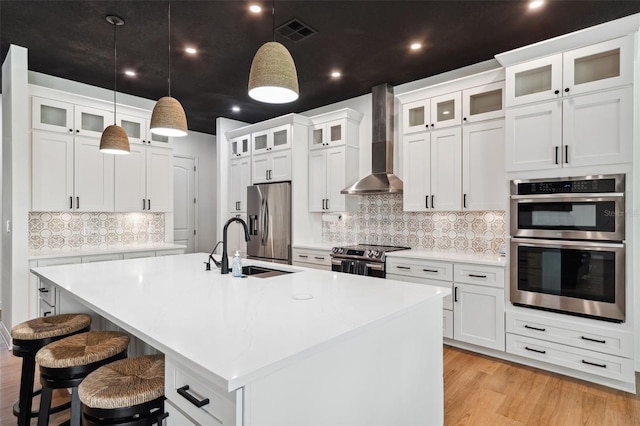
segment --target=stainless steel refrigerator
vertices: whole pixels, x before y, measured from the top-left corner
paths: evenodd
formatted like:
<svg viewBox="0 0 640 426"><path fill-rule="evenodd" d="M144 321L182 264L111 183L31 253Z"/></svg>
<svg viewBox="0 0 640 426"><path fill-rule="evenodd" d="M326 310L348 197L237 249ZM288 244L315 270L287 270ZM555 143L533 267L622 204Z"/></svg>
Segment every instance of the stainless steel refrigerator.
<svg viewBox="0 0 640 426"><path fill-rule="evenodd" d="M247 216L250 236L250 240L247 244L247 252L248 258L281 263L291 264L291 182L286 182L256 185L247 187Z"/></svg>

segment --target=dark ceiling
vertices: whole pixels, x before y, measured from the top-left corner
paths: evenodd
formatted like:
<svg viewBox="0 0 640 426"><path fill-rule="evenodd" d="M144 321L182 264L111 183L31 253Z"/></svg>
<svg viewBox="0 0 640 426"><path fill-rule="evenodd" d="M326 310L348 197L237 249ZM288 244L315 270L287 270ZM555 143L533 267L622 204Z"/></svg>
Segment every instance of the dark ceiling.
<svg viewBox="0 0 640 426"><path fill-rule="evenodd" d="M276 40L284 44L292 54L298 71L300 98L294 103L282 105L261 104L247 96L247 81L252 58L259 47L271 38L271 2L235 0L223 1L188 1L172 0L171 5L172 95L181 101L186 111L190 129L215 134L215 117L228 117L252 123L291 112L300 112L368 93L373 85L385 82L397 85L491 59L495 54L632 14L640 12L640 1L594 1L548 0L541 9L529 10L525 0L486 1L299 1L277 0L275 7L276 27L296 17L318 33L298 43L276 36ZM155 100L167 94L168 50L167 1L17 1L1 0L0 5L0 53L4 59L10 44L25 46L29 51L29 69L109 89L113 89L113 27L104 20L109 13L121 16L126 24L118 29L118 91ZM260 16L248 12L249 3L262 3L265 10ZM407 48L412 41L421 41L424 47L415 53ZM188 44L199 48L197 56L189 56L183 50ZM344 76L333 81L328 74L338 68ZM124 76L123 69L133 69L139 74L134 78ZM234 104L242 108L237 114L230 110Z"/></svg>

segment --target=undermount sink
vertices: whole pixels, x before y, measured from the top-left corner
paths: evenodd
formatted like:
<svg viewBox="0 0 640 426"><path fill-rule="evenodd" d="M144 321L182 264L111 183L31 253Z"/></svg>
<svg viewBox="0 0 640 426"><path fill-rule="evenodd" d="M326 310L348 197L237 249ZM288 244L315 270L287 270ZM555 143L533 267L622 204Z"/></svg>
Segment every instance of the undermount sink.
<svg viewBox="0 0 640 426"><path fill-rule="evenodd" d="M250 276L254 276L258 278L264 278L273 277L286 274L292 273L294 271L286 271L280 270L259 266L243 266L242 271L243 275Z"/></svg>

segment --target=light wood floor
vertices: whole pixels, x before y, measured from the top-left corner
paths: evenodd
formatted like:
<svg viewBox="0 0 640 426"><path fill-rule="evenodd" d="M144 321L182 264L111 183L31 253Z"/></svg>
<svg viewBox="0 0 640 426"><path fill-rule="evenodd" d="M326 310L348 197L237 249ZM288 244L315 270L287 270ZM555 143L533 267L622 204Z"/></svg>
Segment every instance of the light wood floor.
<svg viewBox="0 0 640 426"><path fill-rule="evenodd" d="M548 425L569 426L578 425L615 426L640 425L640 397L589 383L445 346L444 354L445 410L445 425L530 425L537 426ZM18 395L21 359L13 356L4 344L0 342L0 426L15 425L17 420L12 413L12 406ZM58 424L67 417L67 413L59 413L51 417L51 424ZM56 403L66 396L59 392Z"/></svg>

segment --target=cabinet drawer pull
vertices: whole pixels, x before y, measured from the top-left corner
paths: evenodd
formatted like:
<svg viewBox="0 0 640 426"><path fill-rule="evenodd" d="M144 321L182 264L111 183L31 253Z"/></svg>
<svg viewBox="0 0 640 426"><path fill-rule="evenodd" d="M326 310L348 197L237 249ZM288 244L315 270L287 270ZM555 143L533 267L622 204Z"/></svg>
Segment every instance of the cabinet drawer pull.
<svg viewBox="0 0 640 426"><path fill-rule="evenodd" d="M546 330L545 328L541 328L527 325L524 325L524 329L525 328L538 331L545 332L546 332Z"/></svg>
<svg viewBox="0 0 640 426"><path fill-rule="evenodd" d="M308 258L308 255L304 255L300 254L298 256L301 258Z"/></svg>
<svg viewBox="0 0 640 426"><path fill-rule="evenodd" d="M434 273L438 273L438 270L430 269L424 269L423 267L423 271L425 272Z"/></svg>
<svg viewBox="0 0 640 426"><path fill-rule="evenodd" d="M487 277L486 275L470 274L467 275L470 277L478 278L482 278L486 279Z"/></svg>
<svg viewBox="0 0 640 426"><path fill-rule="evenodd" d="M37 289L39 290L38 291L41 293L48 293L49 291L49 289L42 287Z"/></svg>
<svg viewBox="0 0 640 426"><path fill-rule="evenodd" d="M412 269L410 267L406 266L396 266L399 269L408 270Z"/></svg>
<svg viewBox="0 0 640 426"><path fill-rule="evenodd" d="M546 351L542 350L540 350L528 347L529 346L525 346L524 348L529 351L530 351L542 354L546 354Z"/></svg>
<svg viewBox="0 0 640 426"><path fill-rule="evenodd" d="M315 256L314 258L317 260L325 260L325 257Z"/></svg>
<svg viewBox="0 0 640 426"><path fill-rule="evenodd" d="M43 316L46 317L49 315L53 314L52 313L51 311L47 311L43 313Z"/></svg>
<svg viewBox="0 0 640 426"><path fill-rule="evenodd" d="M592 342L600 343L605 344L606 342L606 340L595 339L586 337L585 336L581 336L581 339L584 340Z"/></svg>
<svg viewBox="0 0 640 426"><path fill-rule="evenodd" d="M209 398L205 398L201 400L199 400L187 392L190 388L188 384L184 386L177 389L178 394L179 394L190 402L198 408L200 408L210 403L210 402Z"/></svg>
<svg viewBox="0 0 640 426"><path fill-rule="evenodd" d="M608 366L605 364L600 364L591 362L584 360L582 360L582 363L585 364L602 368L606 368Z"/></svg>

